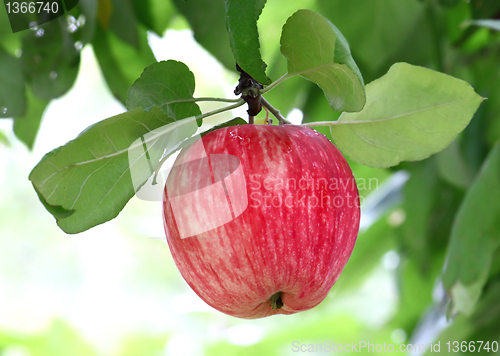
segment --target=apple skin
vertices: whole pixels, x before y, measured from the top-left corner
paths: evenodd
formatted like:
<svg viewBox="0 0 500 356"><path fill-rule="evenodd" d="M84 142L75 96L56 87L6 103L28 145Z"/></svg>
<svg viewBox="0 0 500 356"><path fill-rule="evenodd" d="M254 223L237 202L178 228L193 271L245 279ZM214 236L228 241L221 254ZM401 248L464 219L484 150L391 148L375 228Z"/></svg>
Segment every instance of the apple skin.
<svg viewBox="0 0 500 356"><path fill-rule="evenodd" d="M166 182L163 206L164 224L168 243L175 262L182 276L193 290L210 306L231 316L250 319L279 314L291 314L310 309L323 301L341 273L351 254L358 234L360 215L358 190L350 167L341 153L327 137L310 128L292 125L242 125L218 129L205 135L192 145L183 149L177 158Z"/></svg>

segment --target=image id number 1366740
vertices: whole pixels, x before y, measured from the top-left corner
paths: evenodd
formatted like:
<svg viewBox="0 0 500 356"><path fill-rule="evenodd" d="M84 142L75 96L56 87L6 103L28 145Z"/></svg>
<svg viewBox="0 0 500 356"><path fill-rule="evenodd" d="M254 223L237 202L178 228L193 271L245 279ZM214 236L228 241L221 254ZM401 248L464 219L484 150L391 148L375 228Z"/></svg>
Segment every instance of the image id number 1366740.
<svg viewBox="0 0 500 356"><path fill-rule="evenodd" d="M44 1L42 2L10 2L6 3L7 13L11 13L15 14L20 13L36 13L40 14L44 12L49 13L59 13L59 4L56 2Z"/></svg>
<svg viewBox="0 0 500 356"><path fill-rule="evenodd" d="M470 352L490 352L496 353L499 349L499 345L497 341L492 341L491 343L488 341L468 341L470 342L464 341L460 342L456 341L450 341L446 343L448 352L463 352L461 353Z"/></svg>

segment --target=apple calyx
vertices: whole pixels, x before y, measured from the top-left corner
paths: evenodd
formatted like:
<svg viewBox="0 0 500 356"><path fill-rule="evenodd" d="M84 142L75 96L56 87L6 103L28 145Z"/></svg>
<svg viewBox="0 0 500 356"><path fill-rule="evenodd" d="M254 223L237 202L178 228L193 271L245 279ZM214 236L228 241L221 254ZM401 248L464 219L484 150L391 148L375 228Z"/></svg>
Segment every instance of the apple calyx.
<svg viewBox="0 0 500 356"><path fill-rule="evenodd" d="M282 299L282 293L281 291L272 295L270 299L271 307L273 311L277 309L281 309L283 306L284 305Z"/></svg>

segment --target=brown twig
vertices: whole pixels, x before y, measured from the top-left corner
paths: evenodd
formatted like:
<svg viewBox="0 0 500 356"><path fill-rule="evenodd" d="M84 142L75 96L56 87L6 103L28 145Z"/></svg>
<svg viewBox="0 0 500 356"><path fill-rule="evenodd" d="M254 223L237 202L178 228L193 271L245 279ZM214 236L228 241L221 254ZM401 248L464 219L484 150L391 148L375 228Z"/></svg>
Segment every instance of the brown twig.
<svg viewBox="0 0 500 356"><path fill-rule="evenodd" d="M254 124L254 117L261 111L263 107L266 109L266 124L273 121L269 119L269 115L268 111L272 113L278 120L280 125L287 124L292 124L282 116L279 110L275 109L266 99L262 97L261 92L263 85L258 82L247 73L241 69L237 63L236 67L240 74L239 82L234 92L237 95L241 94L241 98L248 104L249 123Z"/></svg>
<svg viewBox="0 0 500 356"><path fill-rule="evenodd" d="M237 95L241 94L241 98L248 104L249 123L254 124L254 117L259 114L262 109L261 97L260 90L263 89L263 86L249 75L249 74L242 70L237 63L236 68L240 72L240 76L238 84L234 91L235 94Z"/></svg>

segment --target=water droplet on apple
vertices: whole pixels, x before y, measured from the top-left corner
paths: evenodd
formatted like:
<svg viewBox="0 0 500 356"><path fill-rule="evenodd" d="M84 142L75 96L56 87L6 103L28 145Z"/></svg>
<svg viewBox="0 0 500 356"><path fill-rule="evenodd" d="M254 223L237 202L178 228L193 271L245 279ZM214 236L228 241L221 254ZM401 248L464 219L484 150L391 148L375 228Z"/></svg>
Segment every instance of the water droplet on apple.
<svg viewBox="0 0 500 356"><path fill-rule="evenodd" d="M36 38L37 37L41 37L43 36L45 32L44 29L40 28L38 28L35 33Z"/></svg>
<svg viewBox="0 0 500 356"><path fill-rule="evenodd" d="M7 107L2 107L0 110L3 114L6 114L8 110Z"/></svg>
<svg viewBox="0 0 500 356"><path fill-rule="evenodd" d="M58 75L56 71L51 71L49 75L50 79L54 80L56 79Z"/></svg>
<svg viewBox="0 0 500 356"><path fill-rule="evenodd" d="M77 50L80 51L83 47L83 43L79 41L76 41L74 45Z"/></svg>
<svg viewBox="0 0 500 356"><path fill-rule="evenodd" d="M229 134L230 136L234 138L239 139L241 145L245 145L245 146L249 144L250 142L250 137L248 136L244 136L244 137L237 134L233 131L232 130Z"/></svg>

